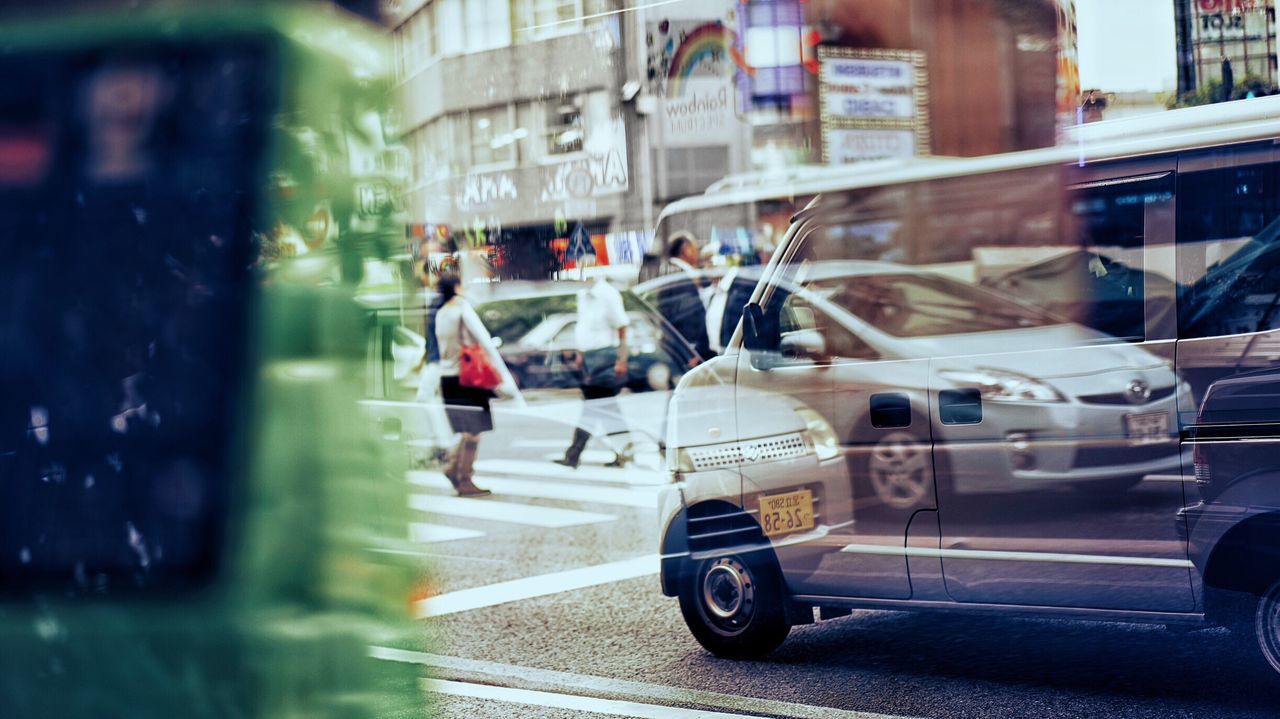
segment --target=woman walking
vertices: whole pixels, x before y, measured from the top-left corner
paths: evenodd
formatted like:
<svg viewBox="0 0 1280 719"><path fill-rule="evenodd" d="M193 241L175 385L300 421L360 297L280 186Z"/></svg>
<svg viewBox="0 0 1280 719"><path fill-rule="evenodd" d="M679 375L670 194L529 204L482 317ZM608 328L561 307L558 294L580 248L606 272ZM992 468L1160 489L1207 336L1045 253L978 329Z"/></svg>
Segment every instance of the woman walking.
<svg viewBox="0 0 1280 719"><path fill-rule="evenodd" d="M461 437L456 449L446 463L444 473L459 495L471 497L490 494L489 490L479 488L473 482L473 467L477 452L479 434L492 430L493 426L489 403L495 396L495 391L463 385L459 379L463 346L477 345L501 378L496 392L506 397L517 398L519 392L511 375L493 343L491 336L472 307L461 297L459 279L455 276L442 276L436 284L441 303L435 314L434 330L440 358L440 387L450 425Z"/></svg>

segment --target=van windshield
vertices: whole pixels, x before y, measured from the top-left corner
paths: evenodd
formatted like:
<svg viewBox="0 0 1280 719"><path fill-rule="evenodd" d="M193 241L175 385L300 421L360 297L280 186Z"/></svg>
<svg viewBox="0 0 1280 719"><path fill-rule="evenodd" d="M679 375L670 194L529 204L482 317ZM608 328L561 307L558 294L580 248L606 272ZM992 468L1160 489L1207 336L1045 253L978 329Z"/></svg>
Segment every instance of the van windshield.
<svg viewBox="0 0 1280 719"><path fill-rule="evenodd" d="M924 337L1019 329L1057 324L1062 322L1035 309L980 289L936 275L903 273L846 276L832 279L815 280L808 287L810 292L827 298L879 330L898 337Z"/></svg>
<svg viewBox="0 0 1280 719"><path fill-rule="evenodd" d="M212 575L223 535L237 403L241 396L253 259L250 235L257 215L258 172L267 131L263 53L249 46L187 46L9 57L0 66L0 251L0 487L0 585L11 591L43 585L76 594L193 585Z"/></svg>

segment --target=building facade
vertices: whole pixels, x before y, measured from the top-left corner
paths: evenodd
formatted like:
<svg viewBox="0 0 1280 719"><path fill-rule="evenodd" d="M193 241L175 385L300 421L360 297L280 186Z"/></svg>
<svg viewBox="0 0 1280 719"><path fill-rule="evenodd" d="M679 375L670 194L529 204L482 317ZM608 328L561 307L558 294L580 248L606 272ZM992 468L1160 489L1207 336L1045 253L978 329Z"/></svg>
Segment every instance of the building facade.
<svg viewBox="0 0 1280 719"><path fill-rule="evenodd" d="M1055 139L1062 88L1060 46L1064 0L691 0L674 4L636 5L617 0L398 0L386 8L395 35L404 115L399 121L414 164L407 204L412 238L448 240L459 246L489 247L500 276L547 277L588 251L607 264L640 263L658 211L672 200L702 192L725 176L818 163L839 164L887 156L984 154L1049 145Z"/></svg>

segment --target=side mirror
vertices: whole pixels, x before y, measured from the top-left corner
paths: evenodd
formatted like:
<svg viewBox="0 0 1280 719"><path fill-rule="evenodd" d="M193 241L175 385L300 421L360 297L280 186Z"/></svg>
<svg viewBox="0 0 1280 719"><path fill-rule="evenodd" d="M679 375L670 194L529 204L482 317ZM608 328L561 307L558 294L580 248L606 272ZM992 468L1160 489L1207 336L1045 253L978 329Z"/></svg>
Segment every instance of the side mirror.
<svg viewBox="0 0 1280 719"><path fill-rule="evenodd" d="M748 303L743 308L742 318L744 335L743 340L745 348L752 352L766 352L776 349L777 343L772 341L762 307L756 303Z"/></svg>
<svg viewBox="0 0 1280 719"><path fill-rule="evenodd" d="M809 329L786 333L781 339L779 349L783 357L790 359L819 359L826 356L826 343L822 334L816 330Z"/></svg>

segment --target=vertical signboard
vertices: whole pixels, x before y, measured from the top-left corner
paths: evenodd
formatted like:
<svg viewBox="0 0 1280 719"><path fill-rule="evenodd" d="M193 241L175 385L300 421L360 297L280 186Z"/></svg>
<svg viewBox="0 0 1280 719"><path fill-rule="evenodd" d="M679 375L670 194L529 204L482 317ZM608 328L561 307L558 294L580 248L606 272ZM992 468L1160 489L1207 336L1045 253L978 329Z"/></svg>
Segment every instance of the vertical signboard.
<svg viewBox="0 0 1280 719"><path fill-rule="evenodd" d="M929 154L927 79L924 54L918 51L900 50L872 50L820 47L818 51L819 69L819 95L824 157L828 164L844 164L857 161Z"/></svg>

